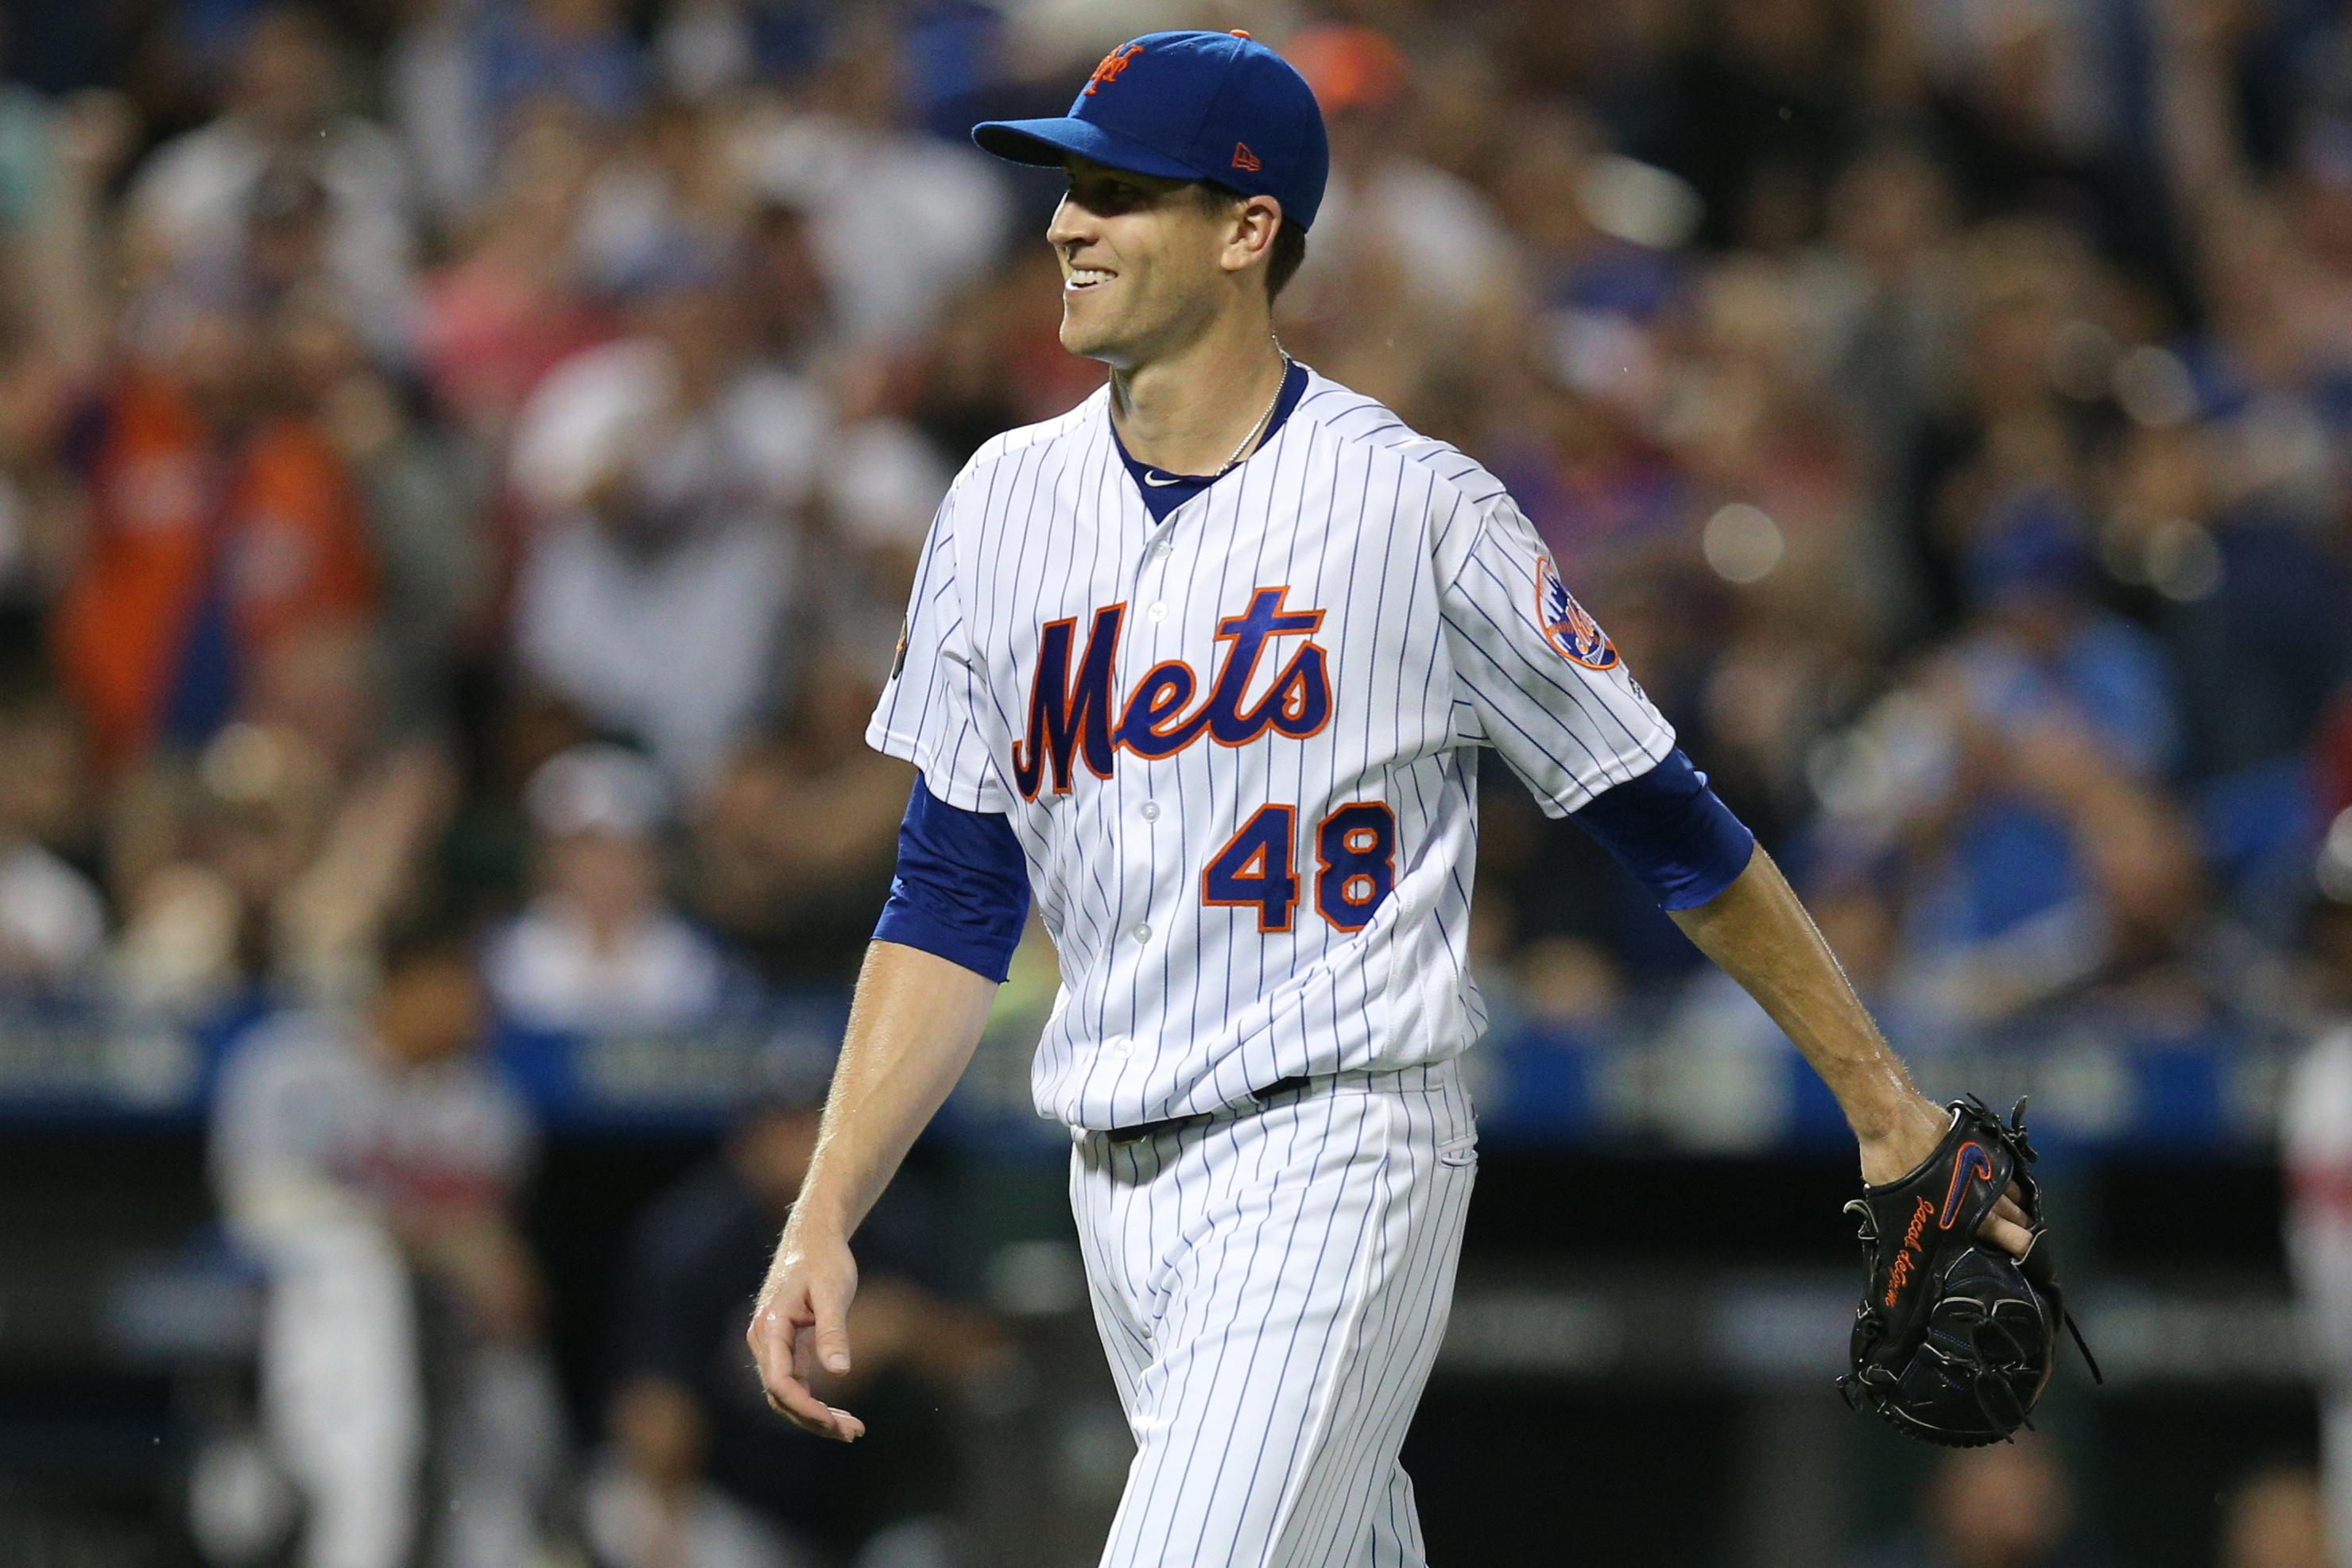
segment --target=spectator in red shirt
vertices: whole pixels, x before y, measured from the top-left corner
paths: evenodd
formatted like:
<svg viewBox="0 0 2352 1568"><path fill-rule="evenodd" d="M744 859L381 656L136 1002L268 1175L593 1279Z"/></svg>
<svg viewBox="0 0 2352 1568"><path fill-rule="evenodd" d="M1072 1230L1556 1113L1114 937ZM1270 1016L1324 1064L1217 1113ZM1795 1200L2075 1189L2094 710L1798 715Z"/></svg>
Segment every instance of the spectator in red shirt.
<svg viewBox="0 0 2352 1568"><path fill-rule="evenodd" d="M55 652L69 685L89 714L99 765L116 769L157 741L200 745L234 712L243 678L278 645L304 630L368 621L375 606L375 579L356 492L341 460L308 412L283 403L272 342L251 314L211 302L180 302L157 313L142 357L127 363L101 393L81 444L89 507L83 552L52 624Z"/></svg>

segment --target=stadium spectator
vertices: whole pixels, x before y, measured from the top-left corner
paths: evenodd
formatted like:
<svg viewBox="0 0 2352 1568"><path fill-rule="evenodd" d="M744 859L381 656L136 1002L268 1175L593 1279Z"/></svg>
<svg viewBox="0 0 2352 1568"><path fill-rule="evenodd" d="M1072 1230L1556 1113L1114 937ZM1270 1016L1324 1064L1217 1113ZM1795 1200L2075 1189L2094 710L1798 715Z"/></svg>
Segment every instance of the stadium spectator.
<svg viewBox="0 0 2352 1568"><path fill-rule="evenodd" d="M502 193L499 170L517 144L559 124L565 139L598 152L628 134L632 117L644 102L648 84L645 60L625 25L622 6L598 0L425 0L405 8L388 57L389 88L404 138L415 162L426 201L443 221L456 227L490 215Z"/></svg>
<svg viewBox="0 0 2352 1568"><path fill-rule="evenodd" d="M741 183L720 139L718 119L682 103L660 102L629 123L628 132L604 158L583 194L573 242L594 277L626 283L660 263L663 250L703 246L721 254L736 240L741 212Z"/></svg>
<svg viewBox="0 0 2352 1568"><path fill-rule="evenodd" d="M2109 1559L2082 1528L2077 1502L2059 1452L2047 1437L2024 1436L2018 1442L1943 1453L1919 1499L1920 1527L1916 1538L1857 1556L1851 1568L2101 1568Z"/></svg>
<svg viewBox="0 0 2352 1568"><path fill-rule="evenodd" d="M0 693L0 754L9 760L0 774L0 988L37 992L57 991L95 978L106 947L109 915L99 890L85 873L58 852L87 847L81 728L78 715L53 686L29 685Z"/></svg>
<svg viewBox="0 0 2352 1568"><path fill-rule="evenodd" d="M478 213L454 235L454 258L428 277L422 291L419 324L420 367L444 413L466 434L491 444L502 439L520 407L547 371L569 357L608 340L619 329L591 287L584 259L572 245L581 194L597 167L593 150L560 115L545 113L528 117L508 139L495 166L495 185Z"/></svg>
<svg viewBox="0 0 2352 1568"><path fill-rule="evenodd" d="M2113 764L2138 778L2163 777L2178 763L2180 740L2164 651L2149 634L2090 601L2091 565L2080 526L2062 499L2044 491L2026 490L1998 497L1966 549L1962 566L1970 625L1953 654L1976 711L1993 725L2012 731L2040 724L2092 736Z"/></svg>
<svg viewBox="0 0 2352 1568"><path fill-rule="evenodd" d="M2217 1568L2332 1568L2333 1559L2327 1546L2331 1537L2323 1513L2318 1477L2305 1464L2284 1463L2257 1469L2239 1479L2222 1497L2221 1544Z"/></svg>
<svg viewBox="0 0 2352 1568"><path fill-rule="evenodd" d="M2306 911L2303 933L2309 954L2305 977L2311 1043L2295 1068L2284 1099L2280 1145L2288 1194L2285 1241L2321 1404L2321 1472L2328 1531L2336 1539L2352 1541L2352 878L2333 895L2321 892ZM2339 834L2322 849L2323 887L2336 856L2352 846L2352 834Z"/></svg>
<svg viewBox="0 0 2352 1568"><path fill-rule="evenodd" d="M392 41L384 64L386 93L401 140L413 161L422 206L452 226L464 223L492 191L493 172L500 160L501 142L488 126L479 88L476 35L482 0L419 0L403 10L402 26ZM517 134L511 131L503 146L509 152Z"/></svg>
<svg viewBox="0 0 2352 1568"><path fill-rule="evenodd" d="M646 65L629 31L624 6L615 0L521 0L519 4L482 6L478 10L476 47L478 74L473 85L484 101L487 121L496 131L520 108L551 101L570 107L593 125L622 129L645 100Z"/></svg>
<svg viewBox="0 0 2352 1568"><path fill-rule="evenodd" d="M771 709L784 677L786 617L803 594L803 517L832 420L817 387L748 354L730 253L682 235L654 235L633 284L635 335L573 358L548 375L523 413L515 437L514 478L528 514L516 608L516 646L525 670L604 726L641 738L675 783L690 790L706 780L733 735Z"/></svg>
<svg viewBox="0 0 2352 1568"><path fill-rule="evenodd" d="M425 849L446 826L456 789L447 759L427 742L371 757L365 771L339 779L330 754L287 725L240 722L225 728L188 769L173 765L152 769L126 791L112 827L110 865L124 915L110 963L121 998L136 1005L197 1016L220 1004L348 1003L373 982L374 946L402 910L432 889L421 885Z"/></svg>
<svg viewBox="0 0 2352 1568"><path fill-rule="evenodd" d="M283 974L278 894L294 883L317 853L331 803L332 783L322 758L298 737L274 729L234 724L207 746L192 770L152 769L136 791L126 791L114 835L112 866L124 915L113 960L121 990L134 1004L194 1015L222 1002L266 989Z"/></svg>
<svg viewBox="0 0 2352 1568"><path fill-rule="evenodd" d="M338 78L345 62L338 44L316 9L276 5L254 16L236 57L219 118L158 148L138 170L127 201L131 247L143 267L165 268L235 250L266 177L290 160L313 172L326 206L324 246L334 277L352 302L354 320L389 351L404 343L409 323L414 212L406 159L397 141L379 126L341 109Z"/></svg>
<svg viewBox="0 0 2352 1568"><path fill-rule="evenodd" d="M749 87L758 80L789 81L806 72L820 59L829 33L827 7L810 0L682 0L666 8L653 45L665 87L682 98L698 102Z"/></svg>
<svg viewBox="0 0 2352 1568"><path fill-rule="evenodd" d="M606 1413L611 1459L587 1506L592 1537L614 1568L650 1568L666 1562L746 1563L778 1568L947 1568L957 1561L941 1518L951 1504L953 1475L940 1415L940 1396L994 1369L1002 1354L992 1326L943 1293L940 1233L917 1183L898 1183L861 1229L869 1248L850 1322L858 1348L856 1372L825 1385L888 1413L857 1446L828 1445L773 1420L760 1391L737 1375L748 1308L814 1148L826 1063L778 1057L761 1101L729 1134L722 1155L657 1200L640 1220L624 1262L614 1343L615 1380Z"/></svg>
<svg viewBox="0 0 2352 1568"><path fill-rule="evenodd" d="M50 624L58 662L89 719L99 768L113 775L158 742L199 747L234 712L255 662L289 639L319 626L365 624L375 608L375 572L355 490L341 459L306 409L287 404L275 343L263 320L236 304L174 289L153 300L142 355L117 367L78 441L89 509L81 558Z"/></svg>
<svg viewBox="0 0 2352 1568"><path fill-rule="evenodd" d="M216 1097L210 1156L222 1207L237 1241L263 1265L269 1285L261 1350L262 1416L276 1458L296 1482L306 1504L301 1561L312 1568L508 1568L537 1559L562 1472L562 1429L551 1376L539 1345L545 1307L536 1267L514 1224L535 1136L526 1111L479 1055L488 1015L469 948L449 927L424 925L396 932L383 951L381 985L357 1016L297 1011L266 1024L237 1046Z"/></svg>
<svg viewBox="0 0 2352 1568"><path fill-rule="evenodd" d="M280 307L274 319L288 390L306 406L317 409L318 423L349 474L367 529L366 545L376 568L377 599L373 637L358 627L325 628L306 641L315 645L335 644L382 664L379 724L402 730L446 722L458 668L489 634L497 603L497 539L482 523L494 477L491 460L473 431L434 416L409 382L372 362L348 320L329 300L299 294Z"/></svg>
<svg viewBox="0 0 2352 1568"><path fill-rule="evenodd" d="M1400 316L1437 330L1447 319L1474 310L1488 291L1508 283L1514 247L1487 193L1418 154L1409 135L1413 84L1408 59L1392 40L1369 26L1336 26L1304 30L1288 45L1290 57L1313 88L1326 117L1332 146L1333 178L1318 210L1313 242L1319 264L1337 275L1362 277L1372 290L1394 290L1388 301Z"/></svg>
<svg viewBox="0 0 2352 1568"><path fill-rule="evenodd" d="M710 940L677 914L665 896L662 834L670 823L667 792L659 775L643 758L616 747L591 744L568 750L544 763L530 780L525 800L534 833L538 895L490 941L485 970L499 1013L527 1028L570 1032L677 1030L711 1020L725 998L729 966Z"/></svg>
<svg viewBox="0 0 2352 1568"><path fill-rule="evenodd" d="M905 53L886 18L869 13L849 25L808 89L744 119L739 144L746 179L764 197L809 214L812 245L844 333L855 344L887 351L919 351L960 289L985 277L1003 256L1011 235L1012 199L1003 172L971 147L919 133L903 125Z"/></svg>
<svg viewBox="0 0 2352 1568"><path fill-rule="evenodd" d="M909 781L905 768L866 748L862 733L877 683L862 669L831 659L813 671L803 699L786 728L737 748L696 807L689 826L686 889L688 906L772 985L816 985L854 967L893 875L899 822Z"/></svg>

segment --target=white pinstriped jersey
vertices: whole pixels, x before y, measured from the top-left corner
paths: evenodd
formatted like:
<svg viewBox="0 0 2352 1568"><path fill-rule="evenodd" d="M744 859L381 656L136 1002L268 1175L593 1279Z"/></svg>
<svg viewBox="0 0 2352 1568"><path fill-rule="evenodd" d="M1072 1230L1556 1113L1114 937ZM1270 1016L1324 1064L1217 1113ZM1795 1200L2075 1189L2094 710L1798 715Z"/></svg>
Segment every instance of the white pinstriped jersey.
<svg viewBox="0 0 2352 1568"><path fill-rule="evenodd" d="M1038 910L1058 950L1063 986L1033 1067L1039 1113L1079 1128L1108 1130L1228 1106L1287 1076L1440 1062L1466 1050L1486 1019L1465 957L1477 831L1475 746L1494 746L1554 816L1653 767L1675 736L1560 580L1531 527L1494 476L1451 445L1418 435L1374 401L1312 374L1290 418L1249 459L1155 524L1113 444L1107 388L1060 418L1005 434L981 448L950 488L924 548L901 656L866 733L869 745L918 765L939 799L967 810L1006 813L1024 852Z"/></svg>

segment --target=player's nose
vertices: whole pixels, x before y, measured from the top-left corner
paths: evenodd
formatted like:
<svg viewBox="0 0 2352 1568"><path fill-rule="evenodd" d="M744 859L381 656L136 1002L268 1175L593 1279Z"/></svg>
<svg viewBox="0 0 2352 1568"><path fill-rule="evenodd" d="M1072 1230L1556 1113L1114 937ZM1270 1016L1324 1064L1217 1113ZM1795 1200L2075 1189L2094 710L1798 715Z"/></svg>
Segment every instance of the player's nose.
<svg viewBox="0 0 2352 1568"><path fill-rule="evenodd" d="M1096 237L1097 230L1093 215L1084 206L1066 197L1056 206L1046 233L1049 243L1066 254L1074 246L1085 245Z"/></svg>

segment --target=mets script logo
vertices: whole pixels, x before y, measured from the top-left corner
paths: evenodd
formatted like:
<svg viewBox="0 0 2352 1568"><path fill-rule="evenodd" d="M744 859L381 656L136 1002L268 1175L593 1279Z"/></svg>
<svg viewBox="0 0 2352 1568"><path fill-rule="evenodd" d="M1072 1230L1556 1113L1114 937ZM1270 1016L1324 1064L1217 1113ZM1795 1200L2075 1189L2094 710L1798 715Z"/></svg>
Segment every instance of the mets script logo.
<svg viewBox="0 0 2352 1568"><path fill-rule="evenodd" d="M1129 43L1114 49L1104 57L1092 72L1081 96L1095 96L1098 86L1115 83L1135 56L1142 52L1143 46L1139 43Z"/></svg>
<svg viewBox="0 0 2352 1568"><path fill-rule="evenodd" d="M1575 663L1595 670L1609 670L1620 664L1619 655L1609 637L1567 590L1548 551L1538 550L1536 575L1538 617L1549 641L1560 653Z"/></svg>
<svg viewBox="0 0 2352 1568"><path fill-rule="evenodd" d="M1957 1222L1964 1192L1970 1178L1990 1183L1995 1174L1991 1157L1981 1145L1972 1141L1963 1145L1958 1152L1948 1192L1938 1218L1938 1228L1949 1230Z"/></svg>
<svg viewBox="0 0 2352 1568"><path fill-rule="evenodd" d="M1085 648L1073 669L1076 618L1054 621L1042 627L1028 708L1026 737L1011 748L1014 783L1024 799L1035 799L1050 769L1052 792L1069 792L1074 761L1081 760L1097 778L1109 779L1118 750L1150 759L1169 758L1206 736L1222 746L1241 747L1270 732L1299 739L1319 733L1332 714L1328 650L1309 639L1280 666L1262 697L1248 700L1258 668L1271 642L1283 637L1311 637L1322 624L1324 611L1286 609L1286 587L1255 588L1245 611L1217 622L1221 656L1205 685L1184 660L1166 660L1144 673L1114 715L1114 666L1127 606L1118 603L1095 612Z"/></svg>

